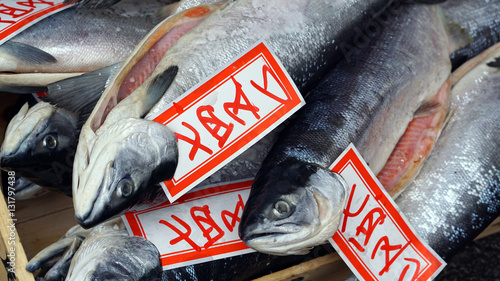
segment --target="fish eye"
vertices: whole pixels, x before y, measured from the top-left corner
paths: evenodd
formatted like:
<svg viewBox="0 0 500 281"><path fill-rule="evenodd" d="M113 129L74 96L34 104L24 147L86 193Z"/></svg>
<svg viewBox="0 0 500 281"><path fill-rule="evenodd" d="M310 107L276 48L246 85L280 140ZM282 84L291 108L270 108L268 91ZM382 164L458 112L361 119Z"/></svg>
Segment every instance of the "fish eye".
<svg viewBox="0 0 500 281"><path fill-rule="evenodd" d="M57 146L57 140L53 135L49 134L45 136L44 137L42 143L45 148L51 149L51 150L56 148Z"/></svg>
<svg viewBox="0 0 500 281"><path fill-rule="evenodd" d="M118 184L118 189L121 194L121 196L127 197L131 195L133 191L134 187L132 180L128 179L122 179Z"/></svg>
<svg viewBox="0 0 500 281"><path fill-rule="evenodd" d="M289 216L291 208L290 207L289 203L283 200L280 200L276 202L274 206L274 212L278 217L283 218Z"/></svg>

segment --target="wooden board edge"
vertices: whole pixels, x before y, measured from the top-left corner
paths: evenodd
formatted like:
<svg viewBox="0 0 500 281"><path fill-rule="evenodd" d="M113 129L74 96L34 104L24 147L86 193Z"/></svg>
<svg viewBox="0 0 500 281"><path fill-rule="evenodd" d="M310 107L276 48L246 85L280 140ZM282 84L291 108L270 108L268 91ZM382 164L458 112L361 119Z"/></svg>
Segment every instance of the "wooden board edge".
<svg viewBox="0 0 500 281"><path fill-rule="evenodd" d="M255 279L255 281L296 280L307 281L310 280L344 280L351 272L347 265L343 261L337 253L332 253L325 256L320 257L280 271Z"/></svg>
<svg viewBox="0 0 500 281"><path fill-rule="evenodd" d="M486 237L495 233L500 232L500 216L492 222L485 230L478 235L475 239L476 240Z"/></svg>

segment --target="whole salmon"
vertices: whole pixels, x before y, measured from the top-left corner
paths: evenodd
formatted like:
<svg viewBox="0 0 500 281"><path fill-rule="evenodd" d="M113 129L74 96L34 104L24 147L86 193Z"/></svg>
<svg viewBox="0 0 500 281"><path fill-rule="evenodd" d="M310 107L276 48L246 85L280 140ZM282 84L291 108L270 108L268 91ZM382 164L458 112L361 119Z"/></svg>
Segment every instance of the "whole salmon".
<svg viewBox="0 0 500 281"><path fill-rule="evenodd" d="M126 205L130 205L151 184L170 179L175 171L177 160L176 141L175 136L168 127L149 120L162 109L166 108L176 98L229 61L258 42L264 40L280 59L298 87L305 93L336 63L344 56L341 45L352 41L354 36L349 31L353 26L360 25L376 13L386 8L389 3L380 0L358 1L298 0L288 1L239 0L230 2L189 31L173 44L158 63L148 79L129 94L120 96L119 91L105 93L82 129L75 159L73 181L73 193L79 195L75 197L75 215L82 225L92 225L120 210L111 211L107 207L112 197L125 184L132 192L120 197ZM132 160L128 155L135 154ZM171 146L165 150L165 145Z"/></svg>
<svg viewBox="0 0 500 281"><path fill-rule="evenodd" d="M447 97L451 65L449 57L450 51L446 31L437 5L404 4L399 6L398 13L388 19L384 27L371 42L364 47L355 49L348 60L340 62L308 96L306 105L299 110L292 121L281 134L265 160L255 179L241 219L240 236L248 246L262 252L280 255L307 253L311 247L324 243L337 229L348 192L346 184L338 174L327 169L350 143L354 143L375 174L381 172L413 118L431 116L426 122L434 125L438 132L433 131L414 141L426 143L428 139L436 139L447 112ZM418 155L431 149L428 145L405 148L401 152ZM415 163L405 157L398 159L397 163Z"/></svg>

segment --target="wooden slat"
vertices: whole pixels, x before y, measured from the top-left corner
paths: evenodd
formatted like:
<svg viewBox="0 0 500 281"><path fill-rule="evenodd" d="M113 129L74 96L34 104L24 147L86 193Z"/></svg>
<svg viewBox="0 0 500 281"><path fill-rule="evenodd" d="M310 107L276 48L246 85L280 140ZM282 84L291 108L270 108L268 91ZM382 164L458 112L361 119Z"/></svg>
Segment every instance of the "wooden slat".
<svg viewBox="0 0 500 281"><path fill-rule="evenodd" d="M293 280L310 281L316 280L337 281L343 280L352 273L336 252L328 255L311 260L278 272L273 273L254 280L257 281L271 281L282 280L291 281Z"/></svg>
<svg viewBox="0 0 500 281"><path fill-rule="evenodd" d="M17 202L16 211L19 219L18 222L20 224L25 223L29 221L44 217L58 212L62 212L70 209L73 210L73 202L71 198L63 194L54 192L49 192L40 197L32 199L19 201Z"/></svg>
<svg viewBox="0 0 500 281"><path fill-rule="evenodd" d="M26 250L26 256L30 259L39 252L39 251L55 242L73 226L78 223L74 217L74 210L71 208L55 212L42 217L39 217L20 224L17 227L22 242Z"/></svg>
<svg viewBox="0 0 500 281"><path fill-rule="evenodd" d="M488 228L487 228L480 234L476 237L476 240L483 238L495 233L500 232L500 217L499 217L494 221L492 222Z"/></svg>

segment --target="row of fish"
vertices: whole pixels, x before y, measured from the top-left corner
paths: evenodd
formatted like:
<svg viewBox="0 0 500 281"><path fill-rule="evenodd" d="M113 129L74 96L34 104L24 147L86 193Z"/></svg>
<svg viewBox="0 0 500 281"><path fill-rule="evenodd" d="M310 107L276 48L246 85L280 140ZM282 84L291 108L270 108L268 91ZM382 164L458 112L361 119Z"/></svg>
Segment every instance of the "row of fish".
<svg viewBox="0 0 500 281"><path fill-rule="evenodd" d="M500 69L496 58L500 57L500 46L496 46L486 58L480 58L475 67L465 75L453 89L451 96L451 104L452 114L441 136L422 171L396 201L419 235L424 238L441 257L447 259L469 242L497 217L500 211L500 195L498 165L490 151L496 151L498 138L494 133L498 127L497 116L492 113L500 101L496 87L500 80ZM127 238L116 229L102 234L97 232L81 246L81 252L92 257L97 257L96 262L106 263L109 255L115 260L126 260L137 255L134 251L120 251L120 256L102 254L101 250ZM46 249L31 261L29 265L40 267L45 258L54 256L53 252L61 248L61 244L69 248L66 253L74 254L73 240L81 241L82 230L80 226L68 232L69 240L66 236L59 242ZM190 275L189 270L196 272L194 268L183 268L176 271L168 280L183 280L187 278L201 280L211 280L205 275ZM98 274L105 277L113 268L87 266L87 269L78 269L86 274ZM247 260L232 259L224 262L241 265L246 264ZM51 271L64 276L66 271L55 265ZM85 263L79 263L76 258L69 271L76 266L85 267ZM216 267L213 263L211 271L222 272L215 269L228 265L220 264ZM151 265L149 275L157 271ZM475 120L481 122L480 126L473 126ZM483 111L487 106L491 106L491 111ZM64 258L60 264L69 263ZM116 220L107 224L117 224Z"/></svg>
<svg viewBox="0 0 500 281"><path fill-rule="evenodd" d="M71 108L69 116L76 114L70 134L80 136L73 166L71 160L62 161L73 173L73 195L77 220L84 226L90 227L141 204L147 204L164 197L157 182L168 179L174 173L176 160L175 137L167 128L148 120L154 113L257 40L265 40L283 62L296 84L306 96L307 104L284 129L258 173L240 223L240 237L251 247L266 253L282 255L304 254L312 247L323 243L336 229L348 190L341 177L326 169L350 142L354 143L375 172L380 174L381 182L396 182L393 195L399 194L403 185L411 181L421 166L406 165L415 162L422 163L440 132L448 111L449 77L452 65L450 59L478 53L492 43L481 39L486 35L475 31L489 29L493 39L498 33L496 20L460 27L453 21L467 12L458 13L456 8L477 5L491 10L500 8L499 2L457 1L440 6L378 1L361 1L355 4L324 1L265 2L241 0L234 2L194 8L203 17L155 62L156 68L142 85L126 93L120 92L122 81L131 81L127 76L148 52L143 46L153 46L157 41L151 41L164 25L167 30L186 17L171 17L151 31L111 79L104 79L105 90L95 90L98 101L93 100L88 106L94 110L80 117L82 103L69 94L66 99L48 96L58 107L44 105L34 114L29 114L27 106L17 115L17 123L27 122L28 134L43 123L37 140L20 145L27 138L13 128L23 127L10 123L2 149L2 168L8 168L3 159L16 159L16 153L32 146L48 149L54 146L55 137L42 132L56 123L25 118L54 112L58 108ZM418 127L424 124L433 130L420 130L417 146L402 145L409 123ZM354 26L367 26L377 23L379 28L365 36L366 42L347 32ZM407 174L395 176L384 166L387 161L399 163L403 159L420 159L420 161L406 161L395 169L406 170ZM165 158L151 161L154 152L138 150L157 146L162 147ZM58 138L55 143L73 152L77 143ZM339 61L338 65L323 79L324 73ZM247 164L257 168L263 160L257 157L257 163ZM241 156L236 163L252 163ZM138 147L138 140L152 144ZM274 134L265 141L274 141Z"/></svg>
<svg viewBox="0 0 500 281"><path fill-rule="evenodd" d="M465 244L469 242L486 226L497 217L500 210L500 197L498 166L491 151L495 151L497 144L494 132L498 127L495 114L491 114L500 101L496 90L496 83L500 82L500 70L494 58L500 57L499 45L491 54L461 80L453 89L451 99L452 114L438 142L429 159L436 160L427 162L415 180L396 201L421 236L445 259L450 257ZM90 248L95 249L115 244L109 242L110 233L106 233L102 239L88 240L87 244L81 246L84 250L92 242L101 246ZM101 254L87 250L82 251L88 255L92 255L102 262L106 261ZM117 232L114 238L116 242L126 239ZM480 126L472 126L474 120L481 122ZM492 111L484 111L485 105L491 106ZM36 258L29 263L35 264L40 261ZM135 252L129 251L126 255L134 256ZM52 256L42 252L38 256ZM74 237L75 231L68 232ZM101 276L105 276L106 272L100 272ZM98 269L105 270L105 266ZM93 269L86 272L95 272ZM462 151L464 147L469 148ZM427 195L433 193L432 197Z"/></svg>
<svg viewBox="0 0 500 281"><path fill-rule="evenodd" d="M402 5L396 17L389 19L386 27L371 44L354 52L348 61L341 61L308 96L306 105L298 112L296 117L279 136L279 139L267 156L254 182L240 225L241 239L252 248L276 254L286 254L299 253L328 239L336 231L348 194L347 186L342 178L327 169L352 141L375 174L380 172L401 137L416 114L429 115L427 103L432 101L443 86L449 91L447 80L450 74L449 47L445 31L439 17L437 6L423 5ZM285 206L285 212L277 211L278 204Z"/></svg>

